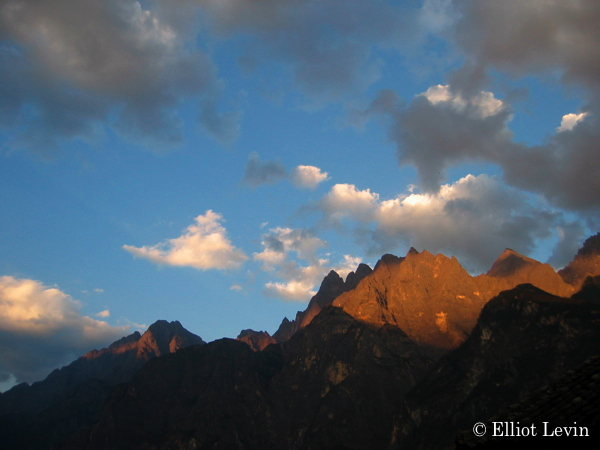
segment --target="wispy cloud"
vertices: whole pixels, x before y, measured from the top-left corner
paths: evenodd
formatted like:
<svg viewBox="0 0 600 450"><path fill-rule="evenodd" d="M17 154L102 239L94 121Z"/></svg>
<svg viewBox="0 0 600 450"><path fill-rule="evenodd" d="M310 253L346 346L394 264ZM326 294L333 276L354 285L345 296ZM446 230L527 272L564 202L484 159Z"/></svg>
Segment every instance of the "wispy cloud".
<svg viewBox="0 0 600 450"><path fill-rule="evenodd" d="M124 244L124 249L136 256L151 260L156 263L174 266L187 266L196 268L201 270L216 269L226 270L239 268L248 258L243 251L233 246L227 236L226 229L220 224L223 220L221 215L209 209L204 215L200 215L195 218L195 224L189 226L182 236L151 246L136 247Z"/></svg>
<svg viewBox="0 0 600 450"><path fill-rule="evenodd" d="M275 228L264 234L262 239L263 251L253 255L254 260L261 262L263 270L282 281L270 281L265 284L264 291L265 295L291 301L307 301L316 293L315 289L324 277L330 270L334 269L343 276L355 269L360 259L346 254L343 260L333 267L329 258L321 256L319 250L326 247L327 243L307 230L287 228Z"/></svg>

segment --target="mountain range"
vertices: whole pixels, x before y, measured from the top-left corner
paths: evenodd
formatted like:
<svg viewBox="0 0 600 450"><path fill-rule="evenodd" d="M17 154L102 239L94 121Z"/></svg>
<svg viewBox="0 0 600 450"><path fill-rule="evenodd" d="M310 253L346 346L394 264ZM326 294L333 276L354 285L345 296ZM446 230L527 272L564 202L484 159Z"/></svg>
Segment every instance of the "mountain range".
<svg viewBox="0 0 600 450"><path fill-rule="evenodd" d="M527 402L528 396L600 354L600 233L588 239L569 265L557 272L553 268L506 248L487 273L472 277L455 258L412 249L403 257L384 255L373 269L362 263L344 279L331 270L304 311L298 312L293 320L285 318L273 336L264 331L243 330L237 339L221 339L207 344L176 322L157 321L142 335L134 333L101 350L92 351L38 383L19 385L0 396L0 448L218 448L275 449L454 448L457 433L491 418L516 402ZM596 426L599 414L594 402L589 401L583 418L590 427ZM483 440L468 444L484 446Z"/></svg>

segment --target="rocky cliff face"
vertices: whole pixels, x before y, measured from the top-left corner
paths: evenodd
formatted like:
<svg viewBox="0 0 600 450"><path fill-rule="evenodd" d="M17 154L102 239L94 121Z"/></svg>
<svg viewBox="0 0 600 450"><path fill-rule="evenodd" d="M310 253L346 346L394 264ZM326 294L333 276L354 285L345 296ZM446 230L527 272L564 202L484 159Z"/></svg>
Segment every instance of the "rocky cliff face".
<svg viewBox="0 0 600 450"><path fill-rule="evenodd" d="M324 278L316 295L310 301L305 311L297 313L295 319L290 321L286 318L284 318L278 330L274 333L273 338L278 342L286 342L297 331L307 326L318 313L326 306L330 304L342 293L353 289L359 284L361 280L373 271L368 265L360 263L356 271L349 273L345 281L333 270Z"/></svg>
<svg viewBox="0 0 600 450"><path fill-rule="evenodd" d="M394 441L397 448L439 448L446 444L452 449L456 431L470 428L477 422L482 422L494 415L502 408L517 402L563 373L580 365L588 358L599 353L598 342L600 338L600 304L596 301L576 300L554 296L526 283L500 294L485 305L471 335L461 347L442 358L433 369L406 397L404 408L395 420Z"/></svg>
<svg viewBox="0 0 600 450"><path fill-rule="evenodd" d="M600 275L600 233L597 234L587 239L582 247L578 252L572 262L558 272L565 282L579 289L588 276Z"/></svg>
<svg viewBox="0 0 600 450"><path fill-rule="evenodd" d="M162 320L152 324L143 335L136 332L115 342L105 349L91 351L67 366L54 371L43 381L34 383L30 386L22 383L0 396L0 439L4 448L19 447L29 447L48 446L68 436L82 426L92 423L96 420L101 407L113 386L130 380L137 371L149 360L178 350L189 345L204 344L201 338L188 331L177 321L170 323Z"/></svg>
<svg viewBox="0 0 600 450"><path fill-rule="evenodd" d="M391 324L399 327L412 339L427 346L443 350L456 348L464 341L474 326L482 308L488 300L502 291L523 283L533 283L556 295L571 295L575 288L566 284L549 265L540 263L508 249L499 257L488 273L475 277L470 276L455 258L449 258L441 254L433 255L425 250L421 254L412 248L403 259L386 254L377 264L375 270L361 281L354 290L343 293L334 300L333 304L342 308L357 319L374 324Z"/></svg>

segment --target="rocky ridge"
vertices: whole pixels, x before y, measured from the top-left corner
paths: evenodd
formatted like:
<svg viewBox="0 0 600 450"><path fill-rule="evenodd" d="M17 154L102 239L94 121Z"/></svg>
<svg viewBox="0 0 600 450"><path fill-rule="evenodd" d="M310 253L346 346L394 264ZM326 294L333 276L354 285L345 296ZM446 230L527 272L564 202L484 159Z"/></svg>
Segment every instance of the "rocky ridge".
<svg viewBox="0 0 600 450"><path fill-rule="evenodd" d="M284 344L272 345L261 352L255 352L239 341L224 339L199 347L190 347L171 355L153 360L143 367L129 383L113 391L96 425L74 437L68 448L239 448L284 449L323 448L382 448L387 444L394 411L406 392L424 375L432 363L402 331L392 325L376 328L355 319L338 308L327 306L311 322Z"/></svg>
<svg viewBox="0 0 600 450"><path fill-rule="evenodd" d="M551 268L507 248L487 273L473 277L453 258L411 249L404 258L385 254L372 270L363 264L344 281L336 272L330 272L304 312L299 312L293 322L285 319L275 335L245 329L236 340L224 339L203 345L187 340L180 324L158 321L147 336L135 333L100 351L93 351L77 361L86 381L76 386L62 385L60 396L49 401L42 396L42 409L14 412L0 395L0 411L6 406L8 412L0 416L0 436L5 447L47 448L59 442L62 448L315 448L435 448L452 443L454 434L475 418L482 421L502 408L527 396L531 391L598 352L600 305L600 271L589 264L599 252L589 244L582 257L585 264L571 265L573 286ZM14 399L22 388L26 403L35 401L34 385L13 390ZM117 386L97 377L103 374L126 381ZM138 368L127 368L129 360L143 361ZM574 296L575 284L582 287Z"/></svg>
<svg viewBox="0 0 600 450"><path fill-rule="evenodd" d="M333 301L333 305L340 307L357 319L376 325L391 324L402 329L415 341L436 349L446 350L456 348L464 341L473 328L483 306L493 297L503 290L509 289L523 283L535 283L538 287L556 295L569 296L574 292L574 287L567 284L549 265L540 263L508 249L501 254L488 273L473 277L466 271L454 257L449 258L441 254L434 255L425 250L419 253L412 248L403 259L387 254L377 263L375 270L361 281L354 290L343 293Z"/></svg>
<svg viewBox="0 0 600 450"><path fill-rule="evenodd" d="M129 381L145 363L152 359L175 352L184 347L205 344L201 338L185 329L178 321L170 322L160 320L152 324L142 335L138 331L115 342L108 347L100 350L92 350L65 367L53 371L45 380L28 385L23 383L0 395L0 439L3 448L37 447L58 442L67 437L76 430L95 421L103 404L109 393L115 385ZM33 428L37 433L30 433Z"/></svg>

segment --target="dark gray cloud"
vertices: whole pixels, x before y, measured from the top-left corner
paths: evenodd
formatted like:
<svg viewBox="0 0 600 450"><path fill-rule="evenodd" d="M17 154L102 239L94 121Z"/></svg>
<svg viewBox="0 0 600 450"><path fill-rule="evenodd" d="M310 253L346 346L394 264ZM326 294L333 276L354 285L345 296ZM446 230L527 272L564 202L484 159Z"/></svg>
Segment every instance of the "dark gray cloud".
<svg viewBox="0 0 600 450"><path fill-rule="evenodd" d="M282 163L278 161L270 161L262 162L257 152L252 152L246 165L242 182L254 187L264 184L273 184L283 180L288 180L299 188L314 189L323 182L329 179L327 172L323 172L320 168L314 166L300 165L295 167L288 173Z"/></svg>
<svg viewBox="0 0 600 450"><path fill-rule="evenodd" d="M514 186L540 193L563 208L597 213L600 209L600 153L597 145L600 139L600 115L597 111L575 125L573 129L557 133L542 145L533 147L519 146L512 146L506 153L499 155L498 161L503 167L506 180Z"/></svg>
<svg viewBox="0 0 600 450"><path fill-rule="evenodd" d="M433 87L404 106L393 101L394 94L384 90L358 118L380 113L392 121L388 135L397 145L399 164L413 164L418 172L422 188L429 192L436 192L445 181L445 169L468 160L476 160L494 163L501 167L506 181L516 187L541 194L559 207L597 215L600 205L600 153L596 150L600 135L600 45L600 3L593 0L575 0L567 2L528 1L458 0L451 3L447 1L428 1L423 8L430 30L457 43L464 53L465 64L448 75L448 85ZM565 84L582 86L586 97L583 109L586 116L571 128L558 130L536 147L515 142L509 128L513 113L510 104L511 92L500 102L488 89L490 82L488 74L493 69L516 77L530 75L545 77L557 74ZM577 113L582 111L565 111L564 114ZM557 116L557 129L561 118Z"/></svg>
<svg viewBox="0 0 600 450"><path fill-rule="evenodd" d="M556 268L562 268L572 261L577 252L581 248L584 239L589 237L585 235L584 228L579 222L566 222L559 227L559 239L548 262L551 265Z"/></svg>
<svg viewBox="0 0 600 450"><path fill-rule="evenodd" d="M5 0L0 5L0 26L3 45L0 51L3 68L0 78L3 93L4 126L17 122L24 123L23 144L33 138L37 143L55 145L57 140L80 137L89 138L100 128L113 125L124 134L135 139L142 137L161 147L171 147L182 141L180 118L174 109L184 101L202 102L200 120L219 141L232 141L237 131L231 123L235 118L217 112L216 101L223 87L211 58L205 53L189 44L194 14L188 14L188 19L159 3L151 2L148 8L133 0L58 0L51 2L28 0Z"/></svg>
<svg viewBox="0 0 600 450"><path fill-rule="evenodd" d="M296 0L270 1L234 0L225 3L206 0L192 0L203 7L203 11L209 18L206 24L225 36L243 32L259 40L248 44L243 59L247 68L258 67L261 63L277 61L285 66L293 87L299 88L313 102L320 103L360 93L381 77L381 62L374 54L375 48L396 48L419 39L419 25L415 19L419 12L418 5L395 4L385 0L366 2L359 0L302 1Z"/></svg>
<svg viewBox="0 0 600 450"><path fill-rule="evenodd" d="M277 161L262 162L257 152L254 152L250 154L244 173L243 182L254 187L264 184L270 184L275 183L284 179L288 176L285 168L281 162Z"/></svg>
<svg viewBox="0 0 600 450"><path fill-rule="evenodd" d="M524 2L519 0L498 1L494 0L455 0L454 4L459 18L454 29L456 40L476 64L483 66L489 66L518 75L526 75L532 73L549 73L557 70L562 72L565 80L583 84L597 90L600 78L600 26L600 4L595 0L581 0L559 1L532 0Z"/></svg>
<svg viewBox="0 0 600 450"><path fill-rule="evenodd" d="M509 105L495 98L491 92L481 91L471 93L460 90L454 91L450 85L432 87L422 94L417 96L405 107L400 104L385 103L386 107L377 110L390 120L388 132L390 139L396 143L399 163L414 165L418 172L422 188L428 192L437 192L446 179L445 170L452 165L474 160L494 163L501 167L506 181L513 186L541 194L556 205L567 209L596 215L600 207L600 153L597 148L600 137L600 109L591 104L587 112L577 115L579 119L563 130L558 127L561 118L557 117L557 130L539 145L529 146L515 141L509 127L513 112ZM362 115L371 115L381 103L380 95ZM386 98L391 98L389 92L385 92Z"/></svg>

